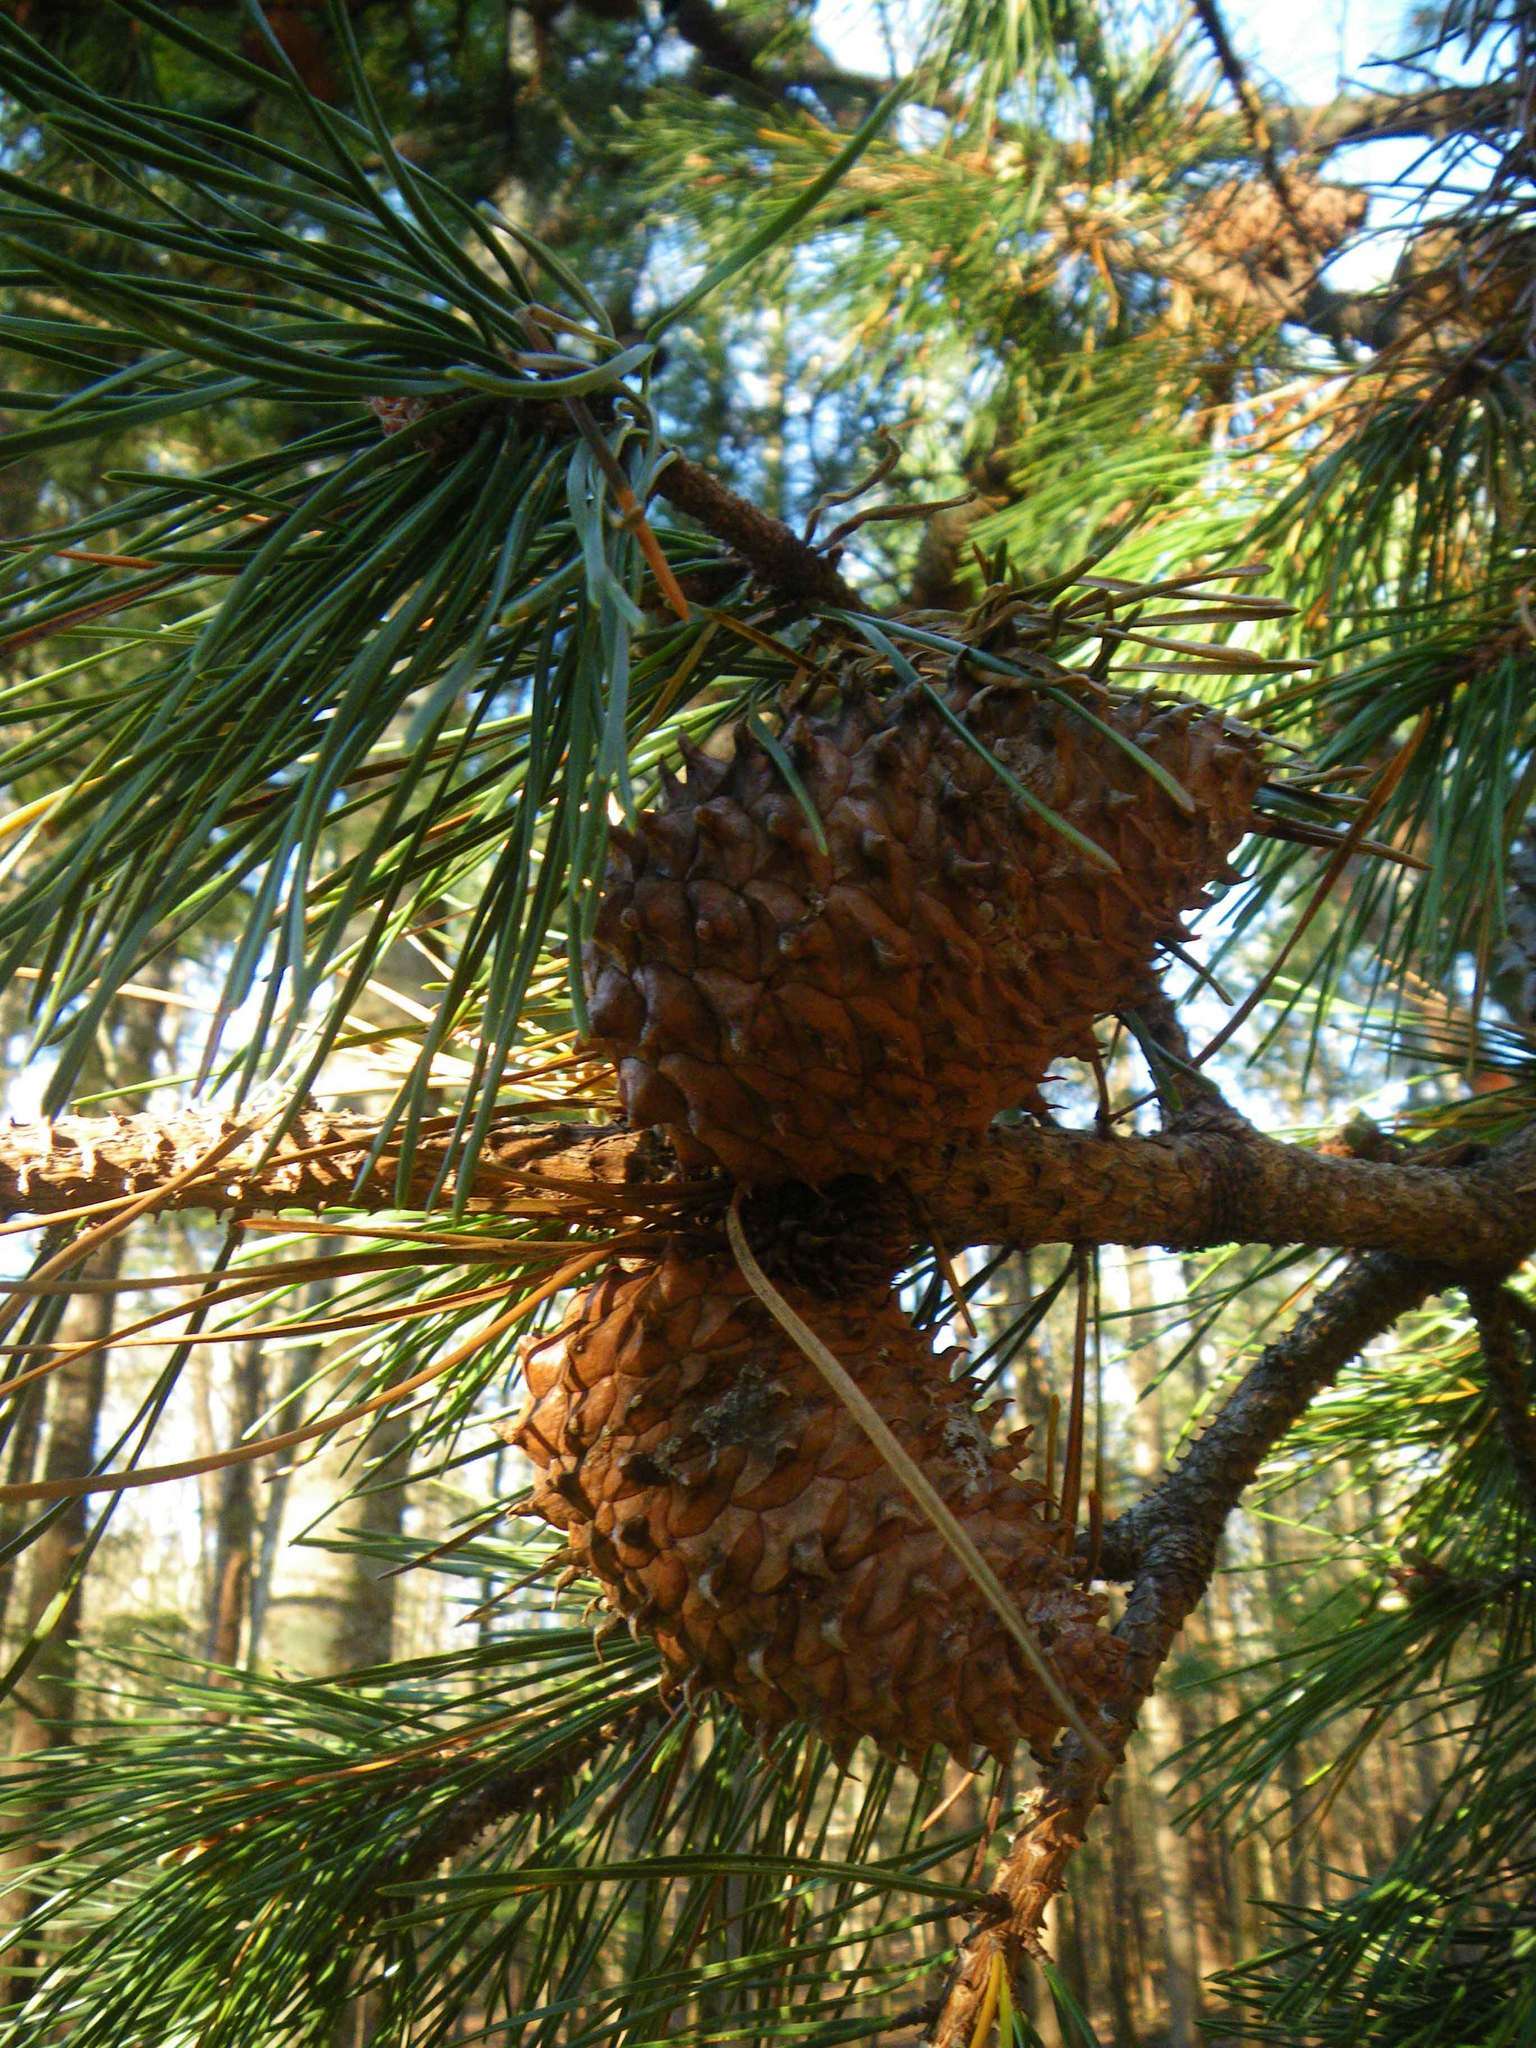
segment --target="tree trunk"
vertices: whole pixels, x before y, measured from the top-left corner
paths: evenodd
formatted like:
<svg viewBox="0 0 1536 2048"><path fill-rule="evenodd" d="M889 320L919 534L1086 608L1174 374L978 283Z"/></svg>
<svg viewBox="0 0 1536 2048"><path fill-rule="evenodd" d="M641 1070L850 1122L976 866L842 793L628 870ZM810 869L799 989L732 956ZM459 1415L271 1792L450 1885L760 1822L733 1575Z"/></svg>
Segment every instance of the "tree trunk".
<svg viewBox="0 0 1536 2048"><path fill-rule="evenodd" d="M1139 1756L1152 1817L1152 1851L1159 1882L1168 2048L1199 2048L1198 2014L1200 2006L1195 1874L1187 1840L1169 1821L1167 1785L1162 1767L1179 1745L1179 1732L1164 1695L1156 1692L1148 1698L1140 1718L1143 1735Z"/></svg>
<svg viewBox="0 0 1536 2048"><path fill-rule="evenodd" d="M1301 1819L1305 1805L1307 1763L1299 1744L1291 1743L1285 1748L1280 1772L1285 1804L1282 1857L1286 1904L1294 1909L1304 1908L1310 1900ZM1275 1523L1266 1516L1261 1523L1265 1575L1269 1590L1272 1615L1281 1633L1285 1634L1285 1591L1280 1563Z"/></svg>
<svg viewBox="0 0 1536 2048"><path fill-rule="evenodd" d="M284 1518L291 1486L292 1468L285 1458L268 1478L256 1541L256 1558L250 1597L245 1661L248 1669L254 1669L261 1657L281 1549ZM284 1397L273 1423L273 1432L280 1435L299 1427L304 1419L304 1390L320 1361L320 1345L305 1346L292 1354ZM313 1312L320 1310L330 1290L312 1286L307 1297L307 1308Z"/></svg>
<svg viewBox="0 0 1536 2048"><path fill-rule="evenodd" d="M1133 1902L1138 1888L1135 1864L1135 1843L1127 1811L1127 1790L1124 1779L1117 1775L1109 1790L1108 1837L1110 1916L1107 1950L1109 1992L1115 2048L1135 2048L1140 2028L1135 2003L1137 1957L1133 1934Z"/></svg>
<svg viewBox="0 0 1536 2048"><path fill-rule="evenodd" d="M1160 1770L1181 1744L1181 1731L1166 1692L1158 1690L1147 1699L1141 1713L1138 1759L1144 1778L1151 1816L1153 1863L1161 1890L1160 1903L1168 2048L1197 2048L1199 2001L1198 1931L1195 1894L1197 1875L1189 1841L1170 1825L1166 1780ZM1154 1383L1157 1360L1150 1359L1138 1375L1142 1383L1132 1418L1138 1473L1148 1481L1166 1466L1167 1446L1160 1390ZM1124 1264L1128 1305L1133 1310L1132 1343L1145 1333L1144 1319L1156 1300L1146 1258L1131 1257Z"/></svg>
<svg viewBox="0 0 1536 2048"><path fill-rule="evenodd" d="M332 1668L339 1673L389 1662L393 1649L398 1579L389 1573L389 1564L360 1550L350 1553L332 1639ZM392 1411L385 1411L368 1436L360 1481L363 1489L344 1512L346 1530L364 1540L397 1538L402 1532L406 1502L403 1482L406 1460L402 1452L410 1425Z"/></svg>
<svg viewBox="0 0 1536 2048"><path fill-rule="evenodd" d="M205 1651L209 1662L231 1669L239 1666L247 1616L251 1602L257 1517L254 1467L248 1463L226 1467L218 1476L211 1596ZM254 1338L239 1348L234 1360L230 1441L238 1441L262 1411L264 1388L261 1341Z"/></svg>
<svg viewBox="0 0 1536 2048"><path fill-rule="evenodd" d="M4 1482L13 1486L27 1483L34 1477L42 1430L46 1391L43 1382L32 1382L9 1409L5 1418L10 1425L4 1460ZM18 1579L14 1569L0 1569L0 1645L5 1645L11 1595ZM25 1524L26 1508L19 1507L0 1509L0 1542L9 1543ZM22 1353L17 1362L21 1369L36 1361L32 1354Z"/></svg>
<svg viewBox="0 0 1536 2048"><path fill-rule="evenodd" d="M27 1484L35 1478L47 1402L47 1381L33 1379L16 1398L0 1402L0 1442L5 1482L9 1485ZM6 1335L18 1346L8 1362L4 1383L22 1377L46 1362L49 1353L32 1347L58 1341L72 1302L66 1295L39 1296ZM8 1566L0 1569L0 1639L9 1658L21 1645L8 1642L5 1635L13 1593L17 1590L20 1575ZM25 1529L33 1511L25 1504L0 1506L0 1543L10 1544ZM33 1264L40 1268L66 1247L73 1233L68 1226L57 1226L42 1233Z"/></svg>
<svg viewBox="0 0 1536 2048"><path fill-rule="evenodd" d="M9 1770L22 1771L42 1752L72 1740L83 1598L78 1576L90 1526L85 1498L59 1502L46 1528L30 1547L23 1618L27 1641L37 1644L10 1701ZM94 1460L106 1369L106 1351L98 1350L59 1366L47 1379L44 1479L71 1477L89 1469ZM21 1835L0 1852L0 1880L14 1885L0 1900L0 1928L16 1927L40 1901L24 1875L51 1853L47 1810L34 1805ZM114 1326L115 1296L104 1293L81 1297L59 1326L68 1341L100 1341ZM119 1237L82 1266L81 1277L113 1280L122 1265L122 1241ZM23 1996L37 1955L24 1946L10 1958L8 1998Z"/></svg>
<svg viewBox="0 0 1536 2048"><path fill-rule="evenodd" d="M110 1514L110 1505L94 1510L87 1496L64 1497L36 1514L41 1528L29 1547L23 1620L22 1667L10 1702L8 1771L23 1775L32 1760L73 1740L81 1631L84 1622L83 1573L98 1516ZM39 1334L99 1347L57 1365L46 1377L43 1481L76 1480L94 1466L109 1354L106 1344L117 1322L118 1298L111 1286L122 1272L126 1240L118 1234L70 1270L69 1278L107 1283L102 1291L63 1297L55 1331L46 1304L61 1297L39 1297ZM163 1006L151 999L134 999L121 1010L113 1036L101 1035L86 1086L139 1083L154 1073L164 1025ZM0 1882L10 1886L0 1898L0 1931L20 1925L40 1899L28 1876L53 1850L47 1809L39 1801L17 1801L18 1832L0 1854ZM23 1997L37 1962L37 1952L24 1944L8 1955L6 1997ZM164 985L164 968L151 964L143 979L148 986ZM24 1428L37 1428L36 1411Z"/></svg>

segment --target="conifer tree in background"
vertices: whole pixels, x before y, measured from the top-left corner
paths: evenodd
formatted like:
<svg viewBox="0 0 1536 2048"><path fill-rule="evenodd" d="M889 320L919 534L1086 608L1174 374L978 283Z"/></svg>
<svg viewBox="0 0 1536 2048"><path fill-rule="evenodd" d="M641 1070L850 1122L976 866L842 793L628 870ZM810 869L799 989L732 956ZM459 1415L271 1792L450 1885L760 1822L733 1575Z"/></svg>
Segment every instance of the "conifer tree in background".
<svg viewBox="0 0 1536 2048"><path fill-rule="evenodd" d="M1303 108L1259 88L1209 0L1164 23L1063 0L943 1L893 31L889 78L841 67L800 9L723 1L15 5L0 13L7 374L0 963L45 1078L45 1119L0 1131L0 1206L36 1258L4 1308L4 1430L92 1348L149 1338L154 1376L105 1404L90 1471L5 1463L6 1558L91 1508L84 1566L123 1491L367 1435L358 1493L451 1472L475 1507L444 1543L362 1516L365 1554L457 1577L484 1611L475 1643L318 1681L209 1668L143 1645L61 1742L12 1761L0 1792L13 1886L0 2042L272 2044L1017 2041L1092 2038L1044 1936L1133 1733L1241 1518L1332 1460L1372 1501L1349 1575L1315 1589L1281 1663L1188 1758L1188 1790L1208 1813L1260 1804L1301 1743L1345 1729L1333 1783L1383 1726L1449 1728L1460 1750L1381 1870L1339 1873L1325 1908L1296 1891L1219 1993L1231 2040L1486 2048L1536 2037L1536 1307L1529 818L1536 803L1532 514L1536 48L1519 0L1417 15L1385 85ZM1092 1458L1101 1248L1236 1246L1176 1312L1233 1358L1142 1500L1106 1498ZM177 1095L104 1115L91 1055L114 1006L174 965L210 1011ZM178 1383L196 1342L272 1329L315 1369L239 1442L183 1458ZM169 1214L216 1218L207 1265L94 1339L59 1340L59 1303ZM1357 1045L1393 1113L1305 1143L1265 1135L1267 1077ZM979 1406L1058 1300L1076 1300L1057 1428ZM1056 1278L1006 1308L996 1282L1028 1246L1066 1247ZM1396 141L1404 169L1372 212L1349 150ZM20 1697L64 1600L38 1614L4 1681ZM1396 243L1367 290L1336 280L1388 221ZM983 1773L976 1811L939 1793L948 1753ZM959 1377L940 1339L974 1316L984 1334ZM1178 921L1215 885L1199 960ZM1073 1923L1091 1969L1120 1934Z"/></svg>

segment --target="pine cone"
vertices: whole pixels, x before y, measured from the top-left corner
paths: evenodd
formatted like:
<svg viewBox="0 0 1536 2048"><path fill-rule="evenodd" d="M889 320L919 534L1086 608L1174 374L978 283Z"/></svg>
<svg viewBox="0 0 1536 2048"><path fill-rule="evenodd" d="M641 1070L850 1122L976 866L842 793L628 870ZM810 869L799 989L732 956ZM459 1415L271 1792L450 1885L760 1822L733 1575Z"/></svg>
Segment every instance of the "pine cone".
<svg viewBox="0 0 1536 2048"><path fill-rule="evenodd" d="M562 1329L533 1340L524 1352L532 1409L509 1435L542 1471L532 1509L567 1534L573 1558L598 1576L608 1602L656 1640L671 1678L717 1690L765 1730L802 1718L844 1756L860 1736L915 1764L935 1741L966 1760L977 1747L1006 1759L1021 1739L1043 1754L1061 1720L990 1608L856 1423L723 1259L688 1259L672 1250L660 1264L609 1273L578 1299ZM1073 1696L1089 1706L1116 1682L1123 1651L1098 1622L1104 1604L1074 1580L1048 1494L1013 1474L1027 1430L997 1446L974 1409L972 1383L948 1378L946 1366L887 1296L873 1305L801 1302L808 1319L863 1387L1008 1588Z"/></svg>
<svg viewBox="0 0 1536 2048"><path fill-rule="evenodd" d="M1257 736L1214 713L1068 678L1075 701L1139 745L1187 787L1198 808L1191 818L1112 739L1023 683L948 678L946 702L1022 783L1119 861L1120 874L1106 873L1019 801L916 686L880 698L855 663L829 707L794 716L781 737L826 835L827 853L771 755L741 726L725 760L689 751L686 788L669 782L660 808L613 838L609 872L585 967L594 1044L615 1062L630 1122L663 1126L686 1161L713 1161L747 1184L890 1175L983 1128L1002 1107L1039 1104L1038 1087L1054 1058L1090 1050L1093 1018L1136 999L1157 945L1180 934L1179 912L1196 905L1245 827L1262 770Z"/></svg>

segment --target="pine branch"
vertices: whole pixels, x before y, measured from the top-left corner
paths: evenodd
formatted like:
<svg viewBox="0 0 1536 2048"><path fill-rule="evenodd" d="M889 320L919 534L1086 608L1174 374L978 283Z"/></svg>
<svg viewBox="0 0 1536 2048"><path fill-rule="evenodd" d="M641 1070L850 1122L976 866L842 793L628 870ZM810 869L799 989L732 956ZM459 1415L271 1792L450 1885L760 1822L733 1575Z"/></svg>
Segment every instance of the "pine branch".
<svg viewBox="0 0 1536 2048"><path fill-rule="evenodd" d="M664 0L662 12L667 24L698 53L709 70L723 77L780 94L787 83L766 78L759 69L759 60L774 35L771 28L765 37L760 30L755 36L745 33L742 26L709 4L709 0Z"/></svg>
<svg viewBox="0 0 1536 2048"><path fill-rule="evenodd" d="M1160 988L1139 1002L1135 1011L1126 1014L1124 1022L1141 1043L1163 1106L1165 1129L1186 1132L1212 1131L1243 1139L1259 1136L1251 1122L1227 1100L1210 1074L1195 1063L1189 1040L1172 1002Z"/></svg>
<svg viewBox="0 0 1536 2048"><path fill-rule="evenodd" d="M1281 143L1315 157L1363 142L1383 140L1444 141L1472 134L1495 137L1515 132L1522 122L1522 105L1517 83L1506 77L1483 84L1439 86L1419 94L1345 94L1324 105L1275 110L1270 124Z"/></svg>
<svg viewBox="0 0 1536 2048"><path fill-rule="evenodd" d="M805 603L824 603L855 610L862 609L862 600L836 570L837 552L824 553L799 538L788 526L725 486L700 464L675 455L659 475L655 492L739 555L768 587L780 595Z"/></svg>
<svg viewBox="0 0 1536 2048"><path fill-rule="evenodd" d="M841 68L816 45L802 52L776 53L782 25L772 21L750 25L703 0L663 0L662 12L667 25L696 52L706 70L779 101L789 100L795 88L809 88L825 99L876 102L893 82ZM949 110L954 104L954 94L937 87L924 96L924 103ZM694 80L707 92L707 82Z"/></svg>
<svg viewBox="0 0 1536 2048"><path fill-rule="evenodd" d="M379 1877L378 1885L408 1886L429 1877L440 1864L456 1856L504 1819L555 1799L578 1769L612 1748L622 1733L665 1711L651 1692L627 1704L613 1720L569 1740L535 1765L500 1769L454 1801L411 1841L403 1845L399 1860Z"/></svg>
<svg viewBox="0 0 1536 2048"><path fill-rule="evenodd" d="M1116 1243L1189 1249L1232 1242L1307 1245L1352 1251L1384 1250L1461 1269L1507 1270L1536 1244L1536 1130L1536 1123L1464 1165L1396 1163L1331 1156L1226 1127L1176 1128L1153 1137L1109 1137L1053 1128L995 1129L936 1158L911 1182L946 1244ZM111 1207L165 1188L164 1210L210 1209L236 1218L290 1209L385 1209L426 1204L442 1169L451 1119L424 1123L404 1189L396 1188L398 1155L391 1146L371 1161L376 1129L366 1118L315 1111L299 1116L274 1150L258 1132L234 1145L214 1166L167 1188L238 1127L212 1110L186 1110L165 1117L75 1118L0 1127L0 1215L51 1217ZM724 1208L725 1184L680 1181L658 1133L508 1118L489 1133L470 1175L465 1203L471 1212L506 1212L533 1195L615 1215L665 1199L677 1206Z"/></svg>
<svg viewBox="0 0 1536 2048"><path fill-rule="evenodd" d="M1194 11L1214 50L1224 77L1240 107L1266 180L1273 191L1283 213L1304 249L1314 241L1313 230L1303 216L1289 179L1279 161L1264 104L1232 44L1215 0L1193 0Z"/></svg>
<svg viewBox="0 0 1536 2048"><path fill-rule="evenodd" d="M836 571L840 549L822 550L801 539L789 526L728 487L702 465L674 451L653 484L654 495L694 521L733 552L768 589L785 598L808 604L825 603L858 610L863 600ZM563 441L583 431L595 453L602 447L595 412L571 400L562 405L518 401L515 408L524 421ZM452 400L379 398L367 401L386 435L421 427ZM511 413L515 407L490 401L434 433L429 423L421 437L440 454L456 454L472 443L480 422L500 411ZM622 471L614 464L612 477L621 499L625 486Z"/></svg>
<svg viewBox="0 0 1536 2048"><path fill-rule="evenodd" d="M1142 1500L1103 1530L1100 1566L1107 1578L1138 1582L1149 1568L1165 1569L1171 1545L1187 1545L1195 1577L1207 1569L1227 1516L1270 1453L1319 1393L1358 1352L1455 1277L1450 1268L1378 1252L1352 1262L1282 1339L1266 1348L1180 1463Z"/></svg>
<svg viewBox="0 0 1536 2048"><path fill-rule="evenodd" d="M1284 1336L1265 1349L1189 1452L1144 1499L1101 1532L1098 1569L1105 1578L1130 1581L1127 1606L1114 1631L1130 1649L1129 1684L1102 1708L1097 1733L1106 1755L1096 1758L1072 1735L1064 1735L1040 1787L1027 1802L1021 1824L994 1884L1008 1911L974 1927L953 1974L931 2036L933 2048L968 2045L999 1965L1012 1973L1040 1946L1043 1917L1124 1753L1141 1709L1182 1627L1210 1585L1225 1525L1267 1457L1350 1361L1431 1295L1459 1279L1447 1265L1378 1252L1352 1261ZM1489 1375L1523 1493L1536 1505L1536 1436L1503 1275L1490 1274L1463 1285L1480 1323ZM1515 1169L1523 1186L1529 1165ZM1526 1227L1536 1242L1536 1217ZM1523 1140L1510 1153L1523 1157Z"/></svg>
<svg viewBox="0 0 1536 2048"><path fill-rule="evenodd" d="M1285 1336L1267 1348L1186 1458L1150 1496L1104 1532L1103 1553L1112 1576L1135 1574L1125 1611L1115 1630L1130 1652L1128 1685L1101 1708L1097 1732L1106 1754L1096 1759L1070 1734L1062 1739L1041 1785L1026 1803L1022 1821L993 1884L1008 1910L971 1930L929 2038L934 2048L969 2048L998 1966L1015 1975L1028 1954L1039 1953L1043 1917L1123 1755L1141 1710L1181 1628L1209 1586L1224 1525L1263 1461L1315 1397L1360 1350L1451 1277L1439 1270L1388 1254L1355 1260Z"/></svg>

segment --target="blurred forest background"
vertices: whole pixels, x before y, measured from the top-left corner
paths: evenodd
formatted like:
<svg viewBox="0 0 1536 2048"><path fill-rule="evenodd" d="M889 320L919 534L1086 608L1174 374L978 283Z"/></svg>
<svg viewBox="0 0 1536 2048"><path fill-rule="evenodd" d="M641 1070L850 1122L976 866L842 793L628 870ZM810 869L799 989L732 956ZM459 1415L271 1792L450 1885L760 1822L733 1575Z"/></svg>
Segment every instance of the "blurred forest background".
<svg viewBox="0 0 1536 2048"><path fill-rule="evenodd" d="M770 512L847 529L844 570L873 604L958 605L1003 561L1042 580L1089 559L1124 577L1264 560L1255 591L1294 608L1245 634L1291 673L1226 679L1320 761L1377 774L1417 735L1370 830L1407 861L1353 861L1302 919L1344 812L1302 805L1205 926L1184 1020L1200 1042L1261 982L1263 999L1213 1069L1264 1130L1357 1153L1498 1134L1536 1087L1536 855L1518 837L1536 779L1536 636L1530 588L1534 29L1516 0L1373 11L1374 58L1307 100L1286 84L1284 34L1309 39L1308 91L1340 45L1338 20L1049 0L816 8L769 0L280 0L258 26L225 0L105 9L94 0L5 0L0 58L11 457L0 471L0 532L28 611L5 641L3 886L17 890L49 859L51 791L89 768L38 710L43 678L89 748L178 610L175 550L141 563L104 511L147 479L215 472L262 490L266 450L325 452L349 406L293 376L180 409L124 381L121 418L104 413L125 332L156 338L149 295L89 348L70 332L89 283L40 263L39 185L78 205L79 261L140 203L108 170L89 104L41 122L45 60L98 96L155 105L304 155L313 146L275 81L283 55L322 106L356 113L359 64L396 152L470 206L491 205L586 286L619 346L823 173L896 77L926 80L802 221L667 331L649 390L662 433ZM249 1285L181 1352L154 1321L177 1274L194 1283L232 1255L220 1220L153 1216L73 1271L70 1291L13 1303L0 1478L13 1489L130 1461L153 1421L153 1462L190 1468L155 1488L0 1509L6 1831L9 1999L18 2042L650 2040L670 2031L661 1991L638 2019L636 1943L678 1972L720 1967L676 1990L672 2039L860 2038L911 2009L928 1930L846 1878L826 1981L740 2013L742 1958L769 1955L772 1902L794 1920L793 1870L703 1879L624 1935L594 1911L486 1942L483 1976L407 2021L349 1933L325 1960L339 1889L274 1850L271 1898L315 1886L269 2023L230 1991L266 1875L218 1932L166 1889L197 1841L155 1831L244 1740L253 1772L400 1744L449 1689L484 1708L507 1640L543 1632L588 1711L642 1668L622 1635L594 1665L580 1588L553 1606L536 1533L492 1513L526 1478L490 1426L521 1402L506 1343L445 1425L429 1395L253 1462L209 1465L220 1448L300 1426L383 1379L450 1342L476 1276L441 1267L433 1320L401 1225L385 1265L365 1226L257 1218L240 1240ZM1057 1970L1026 2016L1047 2043L1186 2048L1195 2042L1513 2043L1536 2038L1532 1855L1446 1814L1448 1784L1531 1810L1530 1715L1480 1689L1531 1667L1531 1606L1491 1614L1465 1576L1480 1559L1514 1585L1531 1537L1465 1316L1437 1299L1355 1366L1288 1438L1228 1533L1212 1597L1189 1625L1052 1923ZM157 1112L186 1099L215 1016L230 1060L270 1027L259 978L230 979L261 905L241 884L172 920L97 1006L62 897L51 937L13 922L1 1010L15 1116ZM1108 1247L1094 1296L1098 1487L1109 1515L1136 1499L1332 1260L1251 1246L1186 1257ZM315 1092L348 1109L448 1109L478 1082L472 1033L429 1040L449 969L421 905L408 927L369 925ZM1070 1378L1076 1312L1066 1251L963 1256L973 1359L1044 1438ZM815 1854L830 1863L888 1856L962 1884L996 1787L937 1766L915 1793L872 1762L820 1786ZM657 1756L622 1755L586 1814L615 1861L683 1835L798 1855L789 1792L753 1807L754 1750L721 1742L689 1812ZM505 1100L593 1115L605 1084L572 1060L559 958L539 957ZM98 2006L21 2016L40 1966L123 1910L127 1935ZM437 1812L392 1781L377 1805L285 1810L312 1843L380 1817L402 1842ZM624 1994L608 2017L561 2018L576 1960ZM74 378L94 389L108 452L47 409ZM509 1868L467 1823L437 1860L470 1875ZM1132 1043L1105 1044L1109 1096L1123 1106L1145 1085ZM1093 1120L1094 1078L1070 1069L1053 1094L1065 1122ZM2 1254L16 1277L68 1240L10 1229ZM127 1982L160 1973L170 2005L142 2032ZM958 1313L936 1268L911 1281L930 1322ZM334 828L333 871L370 842L365 808ZM145 242L141 271L204 273L191 254ZM451 1929L421 1933L413 1969L446 1972ZM113 1845L113 1785L142 1829L138 1851ZM132 607L92 606L106 572L136 578ZM76 552L43 566L23 543L54 528ZM379 737L398 753L422 728L408 704ZM345 1882L416 1884L418 1860ZM27 1379L50 1342L79 1353ZM399 1971L409 1922L380 1949Z"/></svg>

